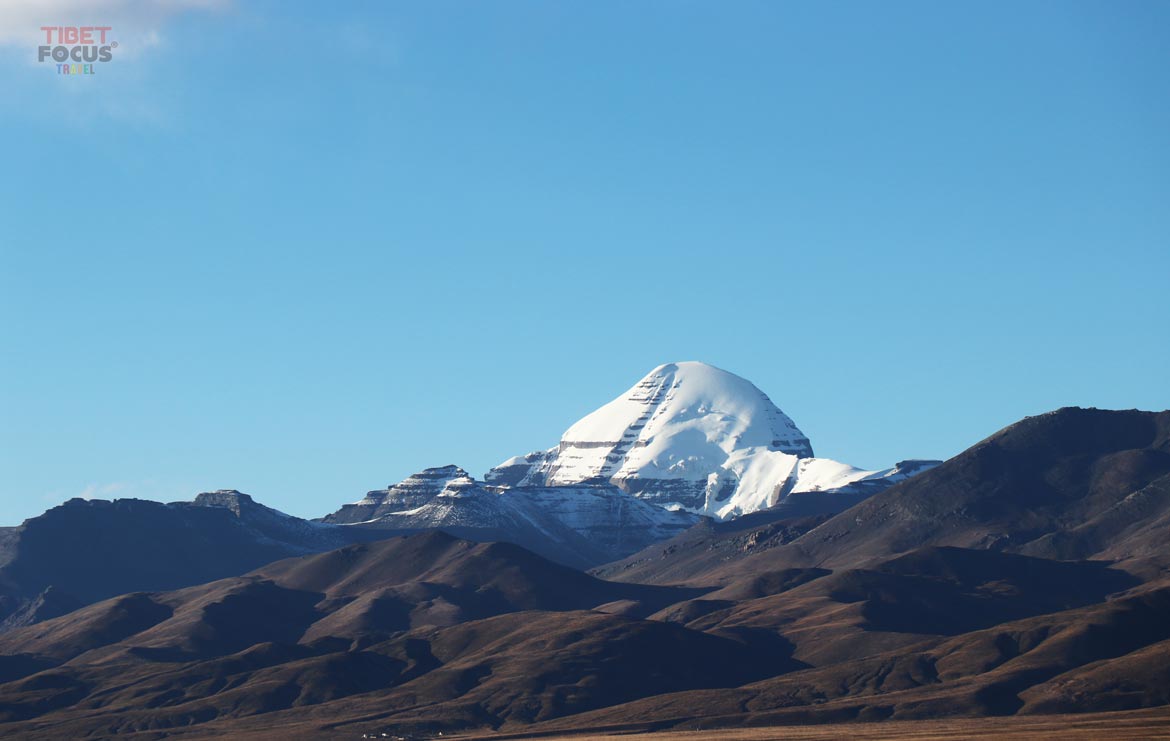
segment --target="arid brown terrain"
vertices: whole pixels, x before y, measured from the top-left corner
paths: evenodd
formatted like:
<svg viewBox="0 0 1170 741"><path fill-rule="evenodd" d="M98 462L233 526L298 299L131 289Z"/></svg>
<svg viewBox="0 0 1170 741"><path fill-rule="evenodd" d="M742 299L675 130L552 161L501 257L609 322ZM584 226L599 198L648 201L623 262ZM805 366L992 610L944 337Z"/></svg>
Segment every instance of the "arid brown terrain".
<svg viewBox="0 0 1170 741"><path fill-rule="evenodd" d="M637 732L647 739L726 738L1122 738L1167 735L1170 677L1170 414L1066 409L1015 424L933 469L827 519L778 520L758 515L727 524L705 524L588 575L507 543L477 544L434 531L276 561L248 573L181 589L124 594L0 635L0 734L13 738L130 737L346 738L466 734L582 738Z"/></svg>

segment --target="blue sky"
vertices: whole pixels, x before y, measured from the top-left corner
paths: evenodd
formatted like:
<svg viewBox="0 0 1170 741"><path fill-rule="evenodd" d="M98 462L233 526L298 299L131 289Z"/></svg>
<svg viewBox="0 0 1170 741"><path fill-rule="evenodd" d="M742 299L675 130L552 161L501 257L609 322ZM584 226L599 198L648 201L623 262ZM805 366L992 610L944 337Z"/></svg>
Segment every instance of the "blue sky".
<svg viewBox="0 0 1170 741"><path fill-rule="evenodd" d="M316 517L426 466L457 463L477 474L505 457L553 445L566 427L664 361L702 359L753 380L808 433L818 454L873 468L907 457L948 457L1018 418L1063 406L1170 408L1167 290L1170 280L1170 5L1155 2L897 3L604 2L372 3L60 0L51 5L13 0L0 11L0 524L14 524L72 496L186 499L202 489L236 487L293 514ZM63 77L36 59L38 26L109 24L120 48L93 76Z"/></svg>

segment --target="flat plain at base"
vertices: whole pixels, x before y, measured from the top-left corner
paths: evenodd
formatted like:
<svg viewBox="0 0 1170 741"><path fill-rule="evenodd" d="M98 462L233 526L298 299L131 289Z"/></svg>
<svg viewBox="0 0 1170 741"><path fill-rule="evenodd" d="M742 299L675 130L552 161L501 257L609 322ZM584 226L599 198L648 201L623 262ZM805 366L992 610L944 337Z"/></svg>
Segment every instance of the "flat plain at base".
<svg viewBox="0 0 1170 741"><path fill-rule="evenodd" d="M621 739L625 741L699 741L709 739L724 741L824 741L842 739L853 741L887 741L910 739L918 741L959 741L969 739L1026 740L1125 741L1131 739L1170 739L1170 707L1145 710L1077 715L976 718L956 718L934 721L897 721L756 728L733 728L696 731L628 732L584 732L559 735L511 734L470 735L446 738L495 740L529 738L545 741L599 741L603 739Z"/></svg>

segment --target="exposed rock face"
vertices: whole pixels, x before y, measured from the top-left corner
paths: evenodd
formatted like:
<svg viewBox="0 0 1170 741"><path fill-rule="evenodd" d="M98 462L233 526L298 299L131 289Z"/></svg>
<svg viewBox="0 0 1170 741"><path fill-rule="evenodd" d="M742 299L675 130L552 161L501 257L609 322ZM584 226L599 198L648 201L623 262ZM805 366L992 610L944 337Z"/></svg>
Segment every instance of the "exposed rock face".
<svg viewBox="0 0 1170 741"><path fill-rule="evenodd" d="M0 599L3 611L7 613L12 610L0 623L0 632L37 623L64 615L85 605L84 603L54 587L50 586L34 598L25 600L15 599L10 596Z"/></svg>
<svg viewBox="0 0 1170 741"><path fill-rule="evenodd" d="M546 474L551 461L555 459L558 449L554 448L547 451L535 451L523 456L515 456L503 462L485 473L484 478L486 483L497 486L516 487L524 486L533 481L543 482L546 478Z"/></svg>
<svg viewBox="0 0 1170 741"><path fill-rule="evenodd" d="M400 532L437 528L475 540L504 540L517 543L554 560L580 567L591 566L630 554L654 542L670 537L694 524L698 519L689 513L668 511L640 500L612 486L510 487L489 486L473 479L457 465L425 469L386 489L370 492L362 500L324 518L328 524L348 524Z"/></svg>
<svg viewBox="0 0 1170 741"><path fill-rule="evenodd" d="M425 505L444 492L454 494L477 485L467 472L458 466L449 465L426 469L382 490L371 491L359 502L345 505L337 512L323 517L322 521L327 523L350 524L375 520L386 515L416 509Z"/></svg>
<svg viewBox="0 0 1170 741"><path fill-rule="evenodd" d="M883 471L867 471L828 459L814 458L810 440L767 396L747 380L698 361L660 365L622 395L568 428L557 447L508 459L484 475L490 485L519 488L576 485L612 485L646 502L724 519L769 508L805 492L817 495L800 498L800 514L840 511L865 497L938 462L921 461Z"/></svg>
<svg viewBox="0 0 1170 741"><path fill-rule="evenodd" d="M621 553L627 555L652 543L667 539L693 526L700 518L686 511L668 511L642 501L611 486L562 486L558 487L501 490L499 496L525 499L527 511L542 511L609 554Z"/></svg>

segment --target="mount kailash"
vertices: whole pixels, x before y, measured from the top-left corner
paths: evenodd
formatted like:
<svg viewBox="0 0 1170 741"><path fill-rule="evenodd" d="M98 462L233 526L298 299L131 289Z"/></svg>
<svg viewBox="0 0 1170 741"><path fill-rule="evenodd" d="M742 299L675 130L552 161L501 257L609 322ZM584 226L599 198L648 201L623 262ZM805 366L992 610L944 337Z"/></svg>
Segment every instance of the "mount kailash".
<svg viewBox="0 0 1170 741"><path fill-rule="evenodd" d="M815 458L810 440L765 394L747 380L701 362L682 362L660 365L624 393L569 427L556 447L507 459L476 481L461 468L449 466L425 470L323 518L323 522L397 531L437 528L478 540L507 539L574 566L613 560L692 526L701 515L721 520L768 509L781 518L836 513L894 484L937 465L937 461L906 460L886 470L868 471L827 458Z"/></svg>

